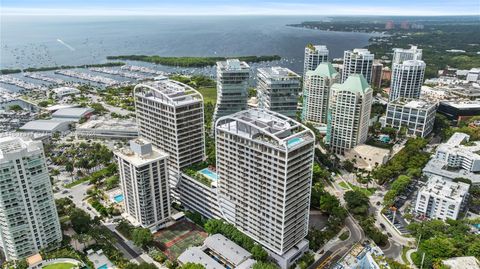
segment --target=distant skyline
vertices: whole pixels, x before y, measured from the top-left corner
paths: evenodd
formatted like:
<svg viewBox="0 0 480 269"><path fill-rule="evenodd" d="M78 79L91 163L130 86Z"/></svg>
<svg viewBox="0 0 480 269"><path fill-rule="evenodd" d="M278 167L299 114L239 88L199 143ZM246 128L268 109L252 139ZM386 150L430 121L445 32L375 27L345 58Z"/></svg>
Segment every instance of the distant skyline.
<svg viewBox="0 0 480 269"><path fill-rule="evenodd" d="M363 15L424 16L447 15L480 15L480 0L460 0L456 1L446 0L428 0L424 1L408 0L401 1L381 0L367 0L363 1L353 0L344 0L339 3L333 1L291 0L243 0L239 1L225 0L210 0L206 1L186 0L169 1L141 0L85 0L81 1L51 0L1 0L1 15Z"/></svg>

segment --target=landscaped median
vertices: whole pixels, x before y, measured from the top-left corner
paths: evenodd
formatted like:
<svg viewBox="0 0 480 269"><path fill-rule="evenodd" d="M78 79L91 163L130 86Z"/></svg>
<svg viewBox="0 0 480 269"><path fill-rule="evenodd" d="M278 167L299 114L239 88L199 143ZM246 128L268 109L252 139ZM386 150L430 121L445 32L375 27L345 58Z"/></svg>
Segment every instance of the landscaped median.
<svg viewBox="0 0 480 269"><path fill-rule="evenodd" d="M371 196L376 190L376 188L365 188L354 185L350 183L344 182L346 181L341 181L339 184L339 186L346 190L351 189L355 191L358 191L363 193L367 196Z"/></svg>

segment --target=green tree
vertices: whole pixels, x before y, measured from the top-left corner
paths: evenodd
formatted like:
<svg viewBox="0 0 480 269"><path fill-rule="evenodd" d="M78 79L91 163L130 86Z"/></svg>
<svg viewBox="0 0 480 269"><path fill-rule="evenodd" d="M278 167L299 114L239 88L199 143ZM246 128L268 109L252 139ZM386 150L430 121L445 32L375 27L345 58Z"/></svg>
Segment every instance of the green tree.
<svg viewBox="0 0 480 269"><path fill-rule="evenodd" d="M195 263L193 263L189 262L185 264L180 267L182 269L205 269L205 267L203 265Z"/></svg>
<svg viewBox="0 0 480 269"><path fill-rule="evenodd" d="M356 190L354 191L349 191L344 194L344 198L347 204L348 209L355 215L366 215L368 214L369 204L369 199L363 192Z"/></svg>
<svg viewBox="0 0 480 269"><path fill-rule="evenodd" d="M267 262L258 262L253 265L253 269L278 269L278 268L275 264Z"/></svg>
<svg viewBox="0 0 480 269"><path fill-rule="evenodd" d="M144 248L149 245L153 242L153 236L150 230L146 228L135 228L132 233L132 240L136 246Z"/></svg>
<svg viewBox="0 0 480 269"><path fill-rule="evenodd" d="M70 219L72 224L72 228L78 233L81 234L87 233L88 231L91 227L92 221L90 217L87 213L80 209L76 208L73 208L70 214Z"/></svg>
<svg viewBox="0 0 480 269"><path fill-rule="evenodd" d="M268 257L268 252L264 250L262 246L258 244L255 244L253 248L252 248L250 252L251 252L253 258L258 261L266 261Z"/></svg>
<svg viewBox="0 0 480 269"><path fill-rule="evenodd" d="M23 109L20 105L16 104L14 105L12 105L8 107L8 110L15 111L22 111Z"/></svg>

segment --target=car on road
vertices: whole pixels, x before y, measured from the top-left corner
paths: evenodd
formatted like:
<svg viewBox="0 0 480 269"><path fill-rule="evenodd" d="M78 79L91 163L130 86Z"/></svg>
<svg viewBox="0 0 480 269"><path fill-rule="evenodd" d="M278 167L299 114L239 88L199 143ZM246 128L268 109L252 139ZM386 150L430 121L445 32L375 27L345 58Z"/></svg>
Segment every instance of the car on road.
<svg viewBox="0 0 480 269"><path fill-rule="evenodd" d="M87 207L88 210L93 210L89 207Z"/></svg>
<svg viewBox="0 0 480 269"><path fill-rule="evenodd" d="M68 193L68 190L64 190L63 189L62 194L64 194Z"/></svg>
<svg viewBox="0 0 480 269"><path fill-rule="evenodd" d="M71 195L67 196L72 199L75 198Z"/></svg>
<svg viewBox="0 0 480 269"><path fill-rule="evenodd" d="M380 223L381 228L385 230L386 228L386 226L382 223Z"/></svg>
<svg viewBox="0 0 480 269"><path fill-rule="evenodd" d="M387 232L387 236L390 238L392 238L392 234L388 233Z"/></svg>

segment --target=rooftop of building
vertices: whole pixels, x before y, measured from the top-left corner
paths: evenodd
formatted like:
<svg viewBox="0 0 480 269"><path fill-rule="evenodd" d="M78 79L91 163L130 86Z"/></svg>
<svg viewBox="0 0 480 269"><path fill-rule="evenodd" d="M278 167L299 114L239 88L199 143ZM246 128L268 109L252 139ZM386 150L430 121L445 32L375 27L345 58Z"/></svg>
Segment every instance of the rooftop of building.
<svg viewBox="0 0 480 269"><path fill-rule="evenodd" d="M393 48L392 50L395 52L422 52L422 49L418 49L418 47L413 45L409 48Z"/></svg>
<svg viewBox="0 0 480 269"><path fill-rule="evenodd" d="M428 180L426 185L421 188L419 192L424 192L437 195L447 199L456 200L465 197L468 193L470 186L469 184L462 182L454 182L448 179L444 179L440 176L431 176Z"/></svg>
<svg viewBox="0 0 480 269"><path fill-rule="evenodd" d="M130 147L122 148L114 152L117 156L133 165L137 167L154 162L159 160L168 158L168 154L152 146L150 142L142 138L137 138L130 141Z"/></svg>
<svg viewBox="0 0 480 269"><path fill-rule="evenodd" d="M400 98L390 102L393 104L400 105L408 108L417 109L427 109L437 105L436 104L435 102L429 102L425 100L413 99L404 99Z"/></svg>
<svg viewBox="0 0 480 269"><path fill-rule="evenodd" d="M245 268L251 268L255 262L251 257L251 253L250 253L226 237L220 234L213 234L206 238L202 247L192 247L187 250L178 257L179 262L183 264L190 262L202 264L206 269ZM229 265L224 266L217 260L212 257L213 256L218 257L220 253L220 258Z"/></svg>
<svg viewBox="0 0 480 269"><path fill-rule="evenodd" d="M314 135L309 129L298 122L286 116L272 111L260 109L250 109L242 111L220 118L216 123L216 129L220 129L229 132L254 140L258 140L275 145L281 145L290 148L305 141L314 142Z"/></svg>
<svg viewBox="0 0 480 269"><path fill-rule="evenodd" d="M331 63L329 62L323 62L319 64L315 70L311 70L307 71L306 75L309 76L318 76L323 77L332 78L338 75L338 73Z"/></svg>
<svg viewBox="0 0 480 269"><path fill-rule="evenodd" d="M440 102L441 104L453 107L459 109L480 109L480 100L478 101L444 101Z"/></svg>
<svg viewBox="0 0 480 269"><path fill-rule="evenodd" d="M315 51L324 52L328 53L328 49L327 46L323 45L317 45L309 44L305 47L307 51L308 50Z"/></svg>
<svg viewBox="0 0 480 269"><path fill-rule="evenodd" d="M363 56L368 56L368 57L373 59L374 55L368 49L360 48L356 48L352 51L353 50L349 50L345 51L345 52Z"/></svg>
<svg viewBox="0 0 480 269"><path fill-rule="evenodd" d="M75 118L79 118L83 117L88 114L93 112L95 110L94 109L86 107L75 107L73 108L65 108L59 109L51 115L53 116L51 117L60 117Z"/></svg>
<svg viewBox="0 0 480 269"><path fill-rule="evenodd" d="M472 142L468 145L464 145L464 143L469 141L470 136L464 133L456 132L450 138L447 142L439 145L437 151L453 153L459 155L465 156L472 160L480 160L480 154L477 153L480 152L480 142Z"/></svg>
<svg viewBox="0 0 480 269"><path fill-rule="evenodd" d="M453 170L448 168L446 163L442 160L434 158L431 158L425 166L422 171L429 174L442 176L443 177L452 180L459 177L463 178L467 178L471 180L472 184L476 185L480 184L480 174L471 172L464 169L459 169Z"/></svg>
<svg viewBox="0 0 480 269"><path fill-rule="evenodd" d="M353 75L349 75L347 79L342 83L337 83L333 85L332 84L332 88L335 88L339 90L346 91L350 91L356 93L364 94L369 90L367 89L371 89L370 86L362 74L351 74Z"/></svg>
<svg viewBox="0 0 480 269"><path fill-rule="evenodd" d="M273 66L275 67L269 67L259 68L257 69L257 73L262 74L269 79L274 80L289 80L293 79L296 80L300 79L300 76L294 72L287 68L278 66Z"/></svg>
<svg viewBox="0 0 480 269"><path fill-rule="evenodd" d="M76 128L77 130L82 129L89 129L110 130L137 131L137 126L134 120L122 119L109 119L107 120L97 119L95 120L90 120L84 123L77 126Z"/></svg>
<svg viewBox="0 0 480 269"><path fill-rule="evenodd" d="M5 137L1 137L0 140L0 161L1 161L9 154L15 153L23 150L32 151L41 150L43 149L42 142L40 141L34 141L27 139L26 139L19 137L14 137L9 136Z"/></svg>
<svg viewBox="0 0 480 269"><path fill-rule="evenodd" d="M176 106L179 105L183 105L200 102L203 102L203 96L197 91L191 87L187 85L177 81L168 79L164 77L158 80L147 82L140 84L136 85L134 89L135 95L150 99L154 101Z"/></svg>
<svg viewBox="0 0 480 269"><path fill-rule="evenodd" d="M405 60L407 61L403 61L403 63L399 64L402 66L409 67L413 66L418 67L426 67L426 65L424 61L420 60Z"/></svg>
<svg viewBox="0 0 480 269"><path fill-rule="evenodd" d="M67 129L69 124L70 123L66 121L54 120L36 120L28 122L26 124L19 128L20 130L25 131L30 131L47 132L51 132L55 131L59 129Z"/></svg>
<svg viewBox="0 0 480 269"><path fill-rule="evenodd" d="M216 63L218 68L224 71L249 71L250 67L246 62L241 61L237 59L228 59L225 61L219 61Z"/></svg>

